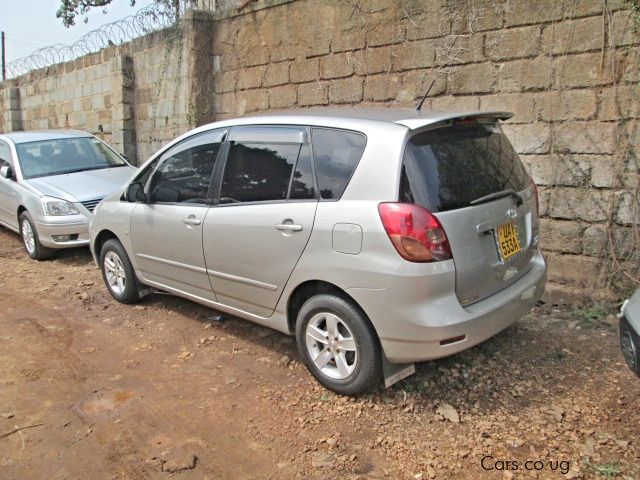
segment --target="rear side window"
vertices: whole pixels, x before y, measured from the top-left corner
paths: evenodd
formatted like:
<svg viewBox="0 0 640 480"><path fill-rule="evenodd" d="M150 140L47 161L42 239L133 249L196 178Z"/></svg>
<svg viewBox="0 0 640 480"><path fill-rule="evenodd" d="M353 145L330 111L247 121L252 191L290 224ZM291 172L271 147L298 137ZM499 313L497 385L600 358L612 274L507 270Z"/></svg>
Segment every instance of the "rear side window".
<svg viewBox="0 0 640 480"><path fill-rule="evenodd" d="M354 132L322 128L312 128L313 143L313 153L316 171L318 188L322 199L339 199L344 191L363 153L366 143L366 137L362 134Z"/></svg>
<svg viewBox="0 0 640 480"><path fill-rule="evenodd" d="M518 192L528 187L528 176L517 154L497 123L472 122L432 130L420 133L410 138L405 151L402 167L399 198L401 202L419 204L434 213L468 206L474 200L490 194L509 189Z"/></svg>
<svg viewBox="0 0 640 480"><path fill-rule="evenodd" d="M220 203L234 203L283 200L287 199L293 169L301 149L301 144L273 143L252 143L243 141L232 143L226 163L220 196Z"/></svg>

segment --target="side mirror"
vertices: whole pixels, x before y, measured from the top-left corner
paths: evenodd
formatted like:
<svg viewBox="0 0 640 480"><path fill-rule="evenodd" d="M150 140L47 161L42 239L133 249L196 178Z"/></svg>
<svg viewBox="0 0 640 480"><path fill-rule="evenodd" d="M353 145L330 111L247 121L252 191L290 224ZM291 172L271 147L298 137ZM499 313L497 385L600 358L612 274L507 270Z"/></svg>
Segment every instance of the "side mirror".
<svg viewBox="0 0 640 480"><path fill-rule="evenodd" d="M126 191L126 200L133 203L138 202L147 202L148 200L147 195L144 191L142 184L138 182L134 182L129 184Z"/></svg>
<svg viewBox="0 0 640 480"><path fill-rule="evenodd" d="M0 167L0 177L11 180L14 180L14 175L11 166L7 165L4 165Z"/></svg>

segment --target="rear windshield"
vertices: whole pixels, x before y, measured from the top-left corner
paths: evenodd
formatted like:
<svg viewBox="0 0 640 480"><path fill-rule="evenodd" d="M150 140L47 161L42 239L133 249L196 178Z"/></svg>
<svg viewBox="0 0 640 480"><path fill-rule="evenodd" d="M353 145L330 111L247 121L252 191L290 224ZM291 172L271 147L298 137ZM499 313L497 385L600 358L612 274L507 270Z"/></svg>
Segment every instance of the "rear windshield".
<svg viewBox="0 0 640 480"><path fill-rule="evenodd" d="M468 206L472 201L487 195L509 189L518 192L528 187L528 176L517 154L497 123L472 122L432 130L420 133L410 138L405 151L401 173L400 202L419 204L433 212L450 210Z"/></svg>

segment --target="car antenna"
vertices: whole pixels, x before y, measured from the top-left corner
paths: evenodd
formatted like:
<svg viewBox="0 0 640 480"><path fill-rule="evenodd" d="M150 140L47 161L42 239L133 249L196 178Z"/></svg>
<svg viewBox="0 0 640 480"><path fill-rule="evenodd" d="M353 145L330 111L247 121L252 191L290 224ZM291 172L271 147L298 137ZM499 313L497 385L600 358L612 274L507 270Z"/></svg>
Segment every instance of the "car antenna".
<svg viewBox="0 0 640 480"><path fill-rule="evenodd" d="M415 107L415 110L419 112L423 104L430 92L435 82L435 79L433 79L427 91L423 97L420 101Z"/></svg>

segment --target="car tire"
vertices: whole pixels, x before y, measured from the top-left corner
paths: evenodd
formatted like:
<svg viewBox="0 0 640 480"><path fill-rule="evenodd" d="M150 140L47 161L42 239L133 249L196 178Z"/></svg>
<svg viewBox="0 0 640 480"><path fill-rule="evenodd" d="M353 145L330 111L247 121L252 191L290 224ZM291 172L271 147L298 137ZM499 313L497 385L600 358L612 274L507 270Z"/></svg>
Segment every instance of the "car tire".
<svg viewBox="0 0 640 480"><path fill-rule="evenodd" d="M19 229L22 242L26 252L30 258L40 261L48 258L53 254L54 250L41 245L37 231L35 227L35 223L28 212L25 211L19 215Z"/></svg>
<svg viewBox="0 0 640 480"><path fill-rule="evenodd" d="M620 320L620 339L621 349L626 362L630 369L640 378L640 337L624 316Z"/></svg>
<svg viewBox="0 0 640 480"><path fill-rule="evenodd" d="M121 243L115 239L110 239L103 244L100 253L100 267L105 284L112 297L119 302L127 304L136 302L140 298L139 285L133 267L127 254Z"/></svg>
<svg viewBox="0 0 640 480"><path fill-rule="evenodd" d="M323 386L339 394L346 395L356 395L364 393L376 387L382 379L382 363L380 343L372 325L364 313L353 303L337 296L325 294L321 294L310 298L302 306L298 313L296 325L296 339L299 353L305 366Z"/></svg>

